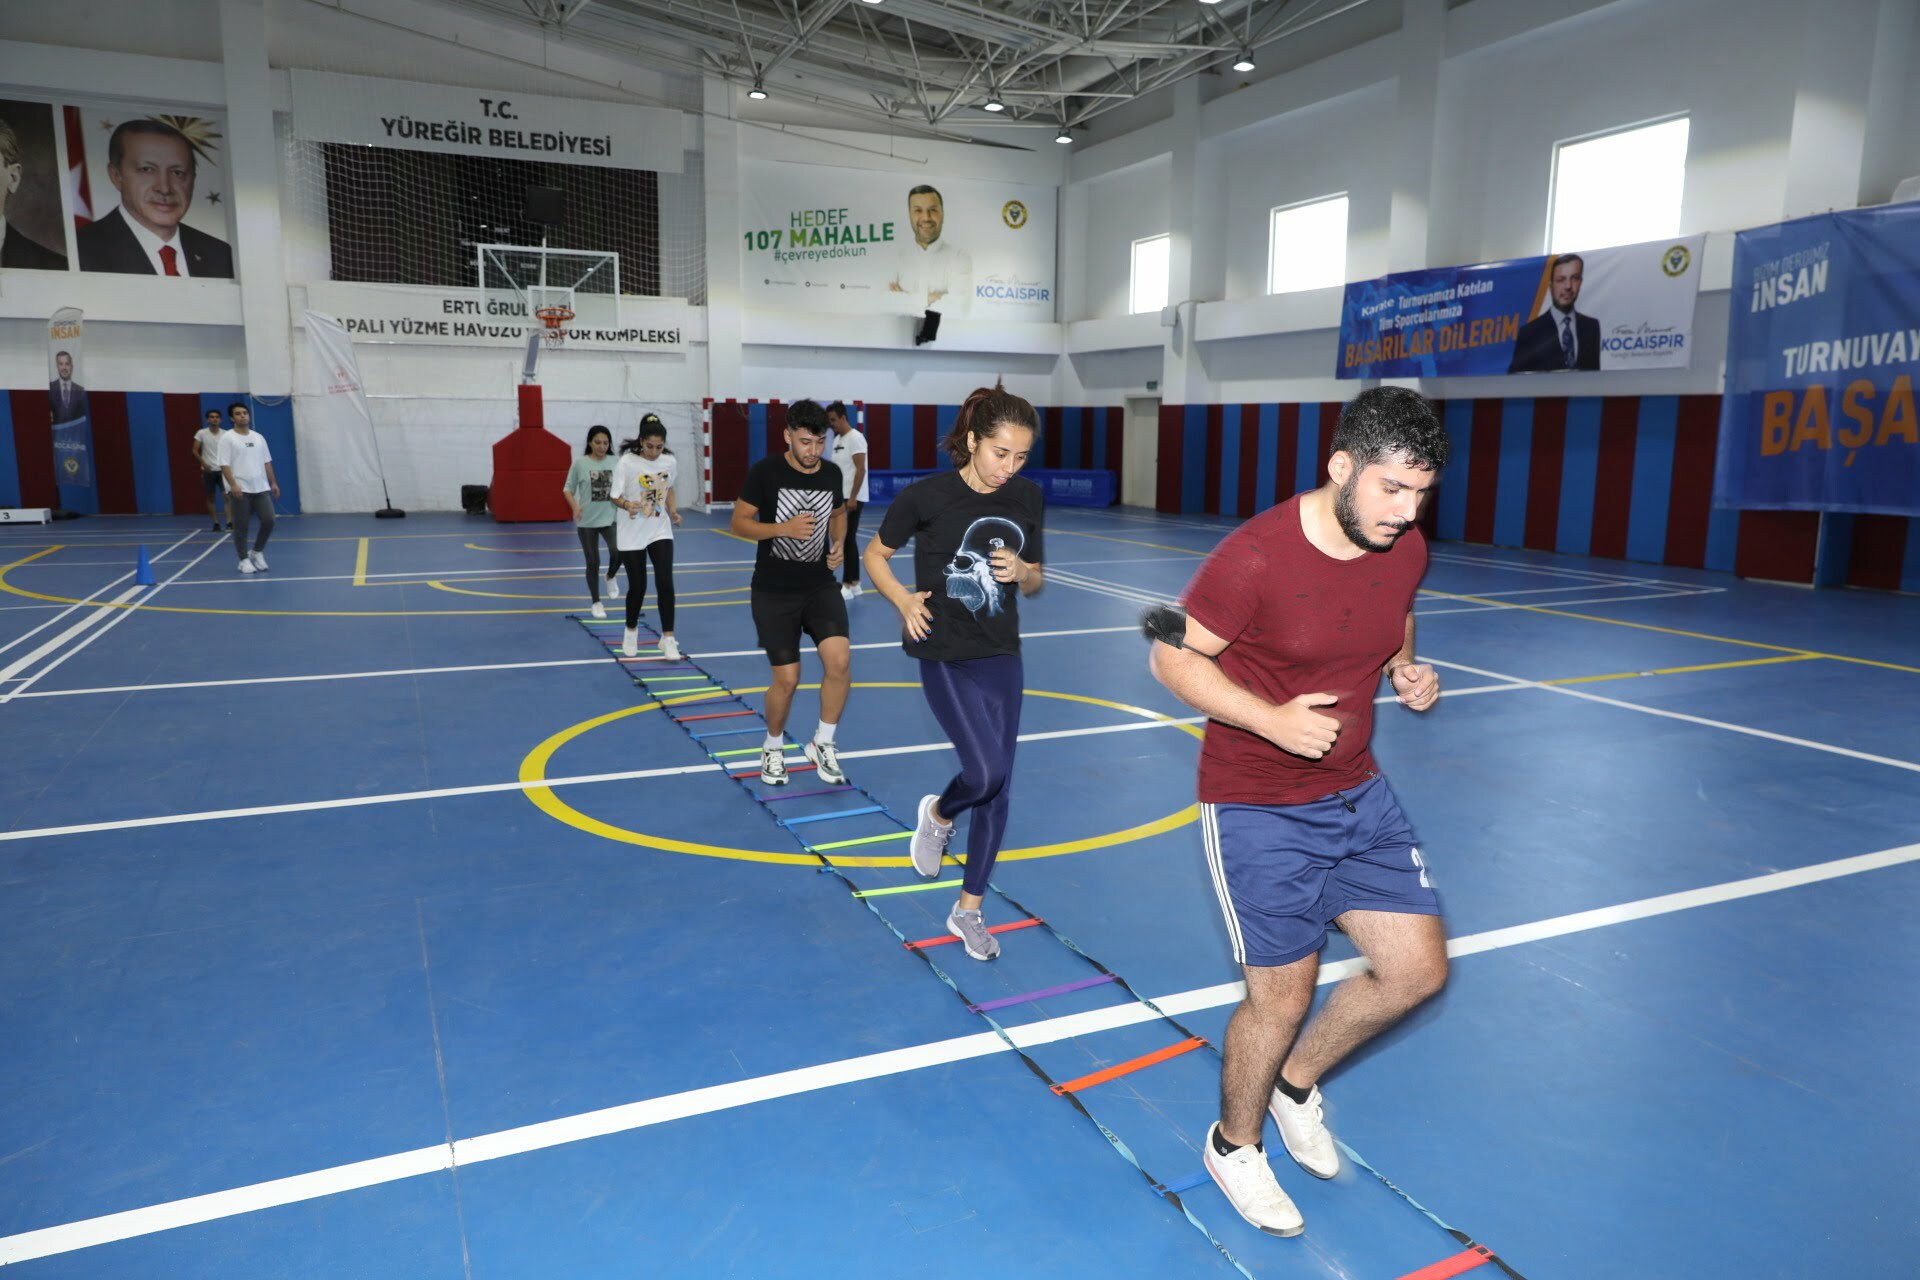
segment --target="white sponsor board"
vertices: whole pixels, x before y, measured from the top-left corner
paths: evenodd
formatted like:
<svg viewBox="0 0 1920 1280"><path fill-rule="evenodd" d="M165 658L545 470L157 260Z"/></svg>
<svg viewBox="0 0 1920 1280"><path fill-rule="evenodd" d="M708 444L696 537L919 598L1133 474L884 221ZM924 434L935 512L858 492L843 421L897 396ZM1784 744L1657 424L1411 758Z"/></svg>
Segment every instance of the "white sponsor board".
<svg viewBox="0 0 1920 1280"><path fill-rule="evenodd" d="M524 347L531 322L522 305L509 296L473 289L325 282L313 282L305 286L305 303L294 289L293 322L303 325L307 308L336 316L354 342ZM629 297L621 299L618 323L597 318L584 310L567 332L568 348L676 353L685 351L694 314L684 300Z"/></svg>

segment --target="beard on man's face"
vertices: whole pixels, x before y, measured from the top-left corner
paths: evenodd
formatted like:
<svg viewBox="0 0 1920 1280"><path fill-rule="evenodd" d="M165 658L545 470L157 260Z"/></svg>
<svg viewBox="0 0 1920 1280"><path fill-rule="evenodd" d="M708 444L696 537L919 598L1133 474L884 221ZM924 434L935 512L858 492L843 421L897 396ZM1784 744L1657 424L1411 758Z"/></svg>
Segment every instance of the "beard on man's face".
<svg viewBox="0 0 1920 1280"><path fill-rule="evenodd" d="M1357 473L1337 490L1334 507L1336 518L1343 532L1354 544L1372 552L1385 552L1391 550L1398 538L1411 526L1393 523L1393 531L1384 542L1374 540L1378 529L1372 530L1362 523L1355 500L1358 478Z"/></svg>

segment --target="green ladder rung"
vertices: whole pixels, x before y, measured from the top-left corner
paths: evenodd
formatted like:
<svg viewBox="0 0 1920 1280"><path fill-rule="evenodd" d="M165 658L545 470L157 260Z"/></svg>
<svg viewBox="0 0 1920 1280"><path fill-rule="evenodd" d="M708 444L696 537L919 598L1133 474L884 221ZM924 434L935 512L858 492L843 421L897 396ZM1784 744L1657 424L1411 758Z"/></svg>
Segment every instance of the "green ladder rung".
<svg viewBox="0 0 1920 1280"><path fill-rule="evenodd" d="M851 847L911 838L914 833L910 830L903 831L822 844L805 846L809 852L821 852Z"/></svg>
<svg viewBox="0 0 1920 1280"><path fill-rule="evenodd" d="M867 890L854 890L852 896L860 899L949 888L964 887L964 880L939 880L922 883Z"/></svg>

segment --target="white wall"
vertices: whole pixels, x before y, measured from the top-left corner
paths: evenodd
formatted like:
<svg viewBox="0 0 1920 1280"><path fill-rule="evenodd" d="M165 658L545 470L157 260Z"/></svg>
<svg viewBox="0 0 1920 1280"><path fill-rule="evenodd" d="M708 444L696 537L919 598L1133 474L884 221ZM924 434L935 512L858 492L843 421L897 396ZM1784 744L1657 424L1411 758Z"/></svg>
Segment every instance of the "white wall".
<svg viewBox="0 0 1920 1280"><path fill-rule="evenodd" d="M1171 158L1163 156L1087 182L1087 221L1083 231L1063 236L1077 259L1071 278L1077 282L1064 319L1075 320L1124 315L1130 312L1131 248L1135 240L1169 232L1170 220L1169 185L1171 178Z"/></svg>

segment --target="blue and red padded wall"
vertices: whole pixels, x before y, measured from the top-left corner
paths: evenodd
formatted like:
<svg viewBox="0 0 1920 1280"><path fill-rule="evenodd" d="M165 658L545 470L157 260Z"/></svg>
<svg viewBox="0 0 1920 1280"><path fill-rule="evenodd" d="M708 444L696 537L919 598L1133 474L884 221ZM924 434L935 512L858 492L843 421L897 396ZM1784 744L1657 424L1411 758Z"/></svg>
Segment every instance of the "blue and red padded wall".
<svg viewBox="0 0 1920 1280"><path fill-rule="evenodd" d="M205 497L190 445L207 409L218 409L226 419L228 404L245 399L238 393L185 394L88 389L95 481L87 514L205 514ZM49 398L45 386L0 393L0 507L51 507L57 505L53 468ZM291 514L299 511L298 472L290 401L274 404L252 402L252 427L266 437L283 494L278 508Z"/></svg>
<svg viewBox="0 0 1920 1280"><path fill-rule="evenodd" d="M863 404L870 470L926 470L950 465L940 444L957 419L960 405L868 403ZM787 405L781 401L715 401L709 409L713 426L713 492L718 500L729 501L736 495L749 467L769 454L783 451ZM1123 411L1118 407L1035 406L1042 423L1040 455L1028 464L1049 468L1113 470L1117 477L1122 469L1121 425Z"/></svg>
<svg viewBox="0 0 1920 1280"><path fill-rule="evenodd" d="M1441 539L1733 572L1744 576L1794 582L1813 581L1820 520L1814 512L1715 510L1711 503L1719 414L1718 395L1453 399L1439 403L1454 448L1450 464L1429 510L1434 533ZM1340 403L1162 406L1156 507L1163 512L1248 515L1322 481ZM1860 515L1835 522L1852 538L1843 572L1849 585L1920 591L1920 519Z"/></svg>

